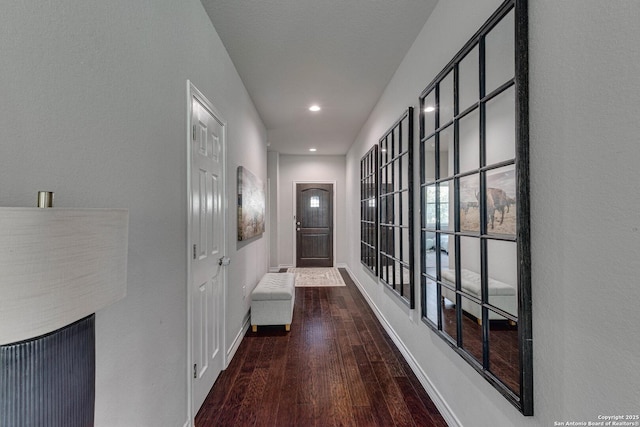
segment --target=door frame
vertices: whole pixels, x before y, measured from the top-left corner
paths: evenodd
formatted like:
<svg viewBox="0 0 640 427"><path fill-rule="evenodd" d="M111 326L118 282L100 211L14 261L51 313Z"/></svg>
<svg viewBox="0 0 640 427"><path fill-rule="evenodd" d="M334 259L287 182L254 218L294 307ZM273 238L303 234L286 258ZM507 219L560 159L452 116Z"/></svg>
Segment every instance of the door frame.
<svg viewBox="0 0 640 427"><path fill-rule="evenodd" d="M191 183L192 159L191 130L193 125L192 120L192 99L196 98L222 125L222 175L225 181L222 190L222 220L224 232L222 234L222 256L227 256L227 231L228 222L227 218L228 212L227 187L227 123L209 100L195 86L191 81L187 79L187 116L186 125L187 165L187 184L186 188L187 194L187 244L185 249L187 264L187 349L187 368L186 372L187 378L187 410L189 425L193 425L196 414L193 409L193 373L191 368L193 364L192 344L193 340L191 300L192 300L192 270L191 266L192 256L192 219L191 215L192 199ZM222 321L220 339L221 352L223 369L227 368L226 329L227 269L223 267L220 272L221 276L222 295L221 314Z"/></svg>
<svg viewBox="0 0 640 427"><path fill-rule="evenodd" d="M336 266L336 248L337 250L336 241L336 211L337 207L336 198L337 194L336 187L337 189L336 180L299 180L301 181L294 180L292 190L292 201L293 209L292 222L293 248L293 253L292 266L297 267L296 263L297 257L297 232L296 228L297 204L297 184L331 184L332 188L333 198L332 202L333 206L332 213L332 236L333 256L332 263L335 268Z"/></svg>

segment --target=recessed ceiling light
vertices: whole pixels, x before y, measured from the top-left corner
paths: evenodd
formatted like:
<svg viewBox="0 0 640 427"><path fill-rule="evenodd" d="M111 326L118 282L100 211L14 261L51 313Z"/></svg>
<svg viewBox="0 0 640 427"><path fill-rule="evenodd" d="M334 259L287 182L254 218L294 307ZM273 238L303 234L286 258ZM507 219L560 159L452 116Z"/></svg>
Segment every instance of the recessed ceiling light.
<svg viewBox="0 0 640 427"><path fill-rule="evenodd" d="M435 107L431 106L427 106L426 108L425 106L424 112L428 113L431 112L435 111Z"/></svg>
<svg viewBox="0 0 640 427"><path fill-rule="evenodd" d="M321 110L321 107L319 105L315 105L315 104L311 106L310 105L309 110L313 112L317 112Z"/></svg>
<svg viewBox="0 0 640 427"><path fill-rule="evenodd" d="M309 151L311 152L315 152L318 150L315 148L310 148Z"/></svg>

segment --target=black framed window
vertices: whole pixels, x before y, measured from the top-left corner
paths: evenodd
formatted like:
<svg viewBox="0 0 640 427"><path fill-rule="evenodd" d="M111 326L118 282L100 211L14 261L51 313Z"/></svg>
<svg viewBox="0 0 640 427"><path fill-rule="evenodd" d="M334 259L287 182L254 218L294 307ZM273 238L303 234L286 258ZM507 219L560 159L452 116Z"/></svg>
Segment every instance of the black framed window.
<svg viewBox="0 0 640 427"><path fill-rule="evenodd" d="M360 197L361 218L360 222L361 228L361 261L373 274L377 276L378 248L378 211L377 207L378 187L378 147L376 143L361 159L360 164L361 199Z"/></svg>
<svg viewBox="0 0 640 427"><path fill-rule="evenodd" d="M382 282L389 286L406 304L415 309L415 299L413 269L413 183L413 168L412 164L413 144L413 108L409 107L396 122L382 137L379 141L379 196L378 200L380 253L379 260L379 276Z"/></svg>
<svg viewBox="0 0 640 427"><path fill-rule="evenodd" d="M526 0L507 0L420 95L421 304L423 321L446 341L525 415L533 415L530 254L529 241L527 22Z"/></svg>

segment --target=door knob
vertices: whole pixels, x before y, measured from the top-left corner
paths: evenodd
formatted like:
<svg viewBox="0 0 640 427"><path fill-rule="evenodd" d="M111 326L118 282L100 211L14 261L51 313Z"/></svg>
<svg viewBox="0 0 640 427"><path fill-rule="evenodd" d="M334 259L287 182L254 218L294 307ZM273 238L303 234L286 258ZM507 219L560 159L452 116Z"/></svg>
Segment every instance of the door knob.
<svg viewBox="0 0 640 427"><path fill-rule="evenodd" d="M299 227L295 230L300 231L301 229Z"/></svg>
<svg viewBox="0 0 640 427"><path fill-rule="evenodd" d="M298 221L296 224L299 226L302 224Z"/></svg>

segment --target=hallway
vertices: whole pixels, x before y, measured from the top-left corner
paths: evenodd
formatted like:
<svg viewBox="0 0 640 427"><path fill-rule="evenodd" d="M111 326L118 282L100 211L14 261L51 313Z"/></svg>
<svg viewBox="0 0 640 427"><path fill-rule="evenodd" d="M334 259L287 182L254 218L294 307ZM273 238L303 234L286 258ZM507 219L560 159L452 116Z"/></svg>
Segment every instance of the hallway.
<svg viewBox="0 0 640 427"><path fill-rule="evenodd" d="M297 288L293 322L290 333L286 333L283 326L259 327L257 333L248 332L228 368L219 377L196 418L196 427L223 426L381 426L446 426L445 422L404 359L382 327L346 271L340 268L347 287Z"/></svg>

